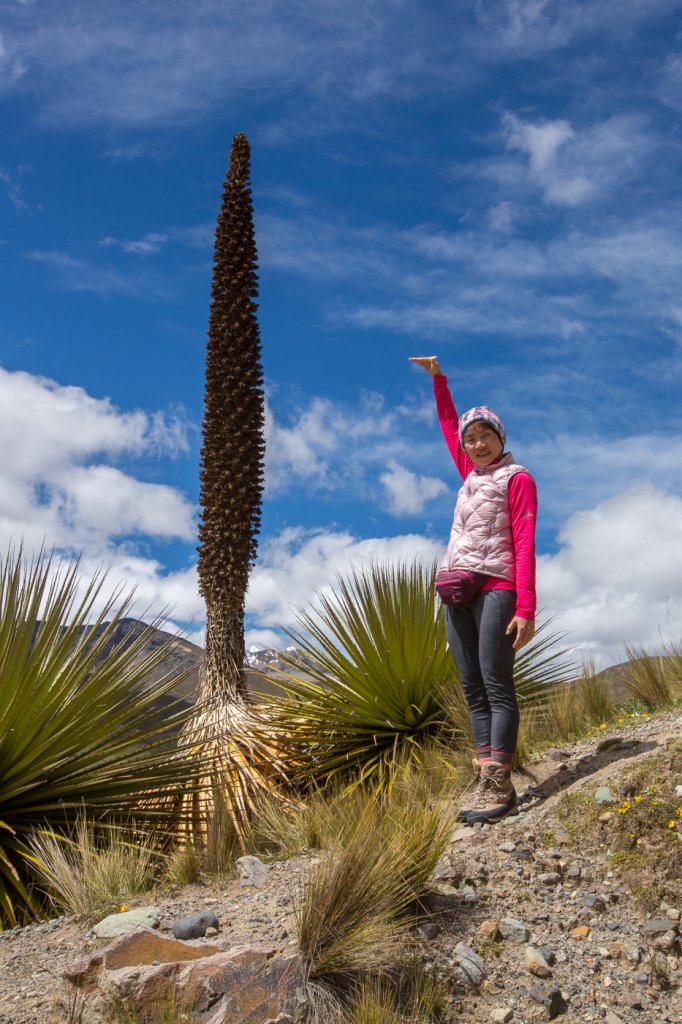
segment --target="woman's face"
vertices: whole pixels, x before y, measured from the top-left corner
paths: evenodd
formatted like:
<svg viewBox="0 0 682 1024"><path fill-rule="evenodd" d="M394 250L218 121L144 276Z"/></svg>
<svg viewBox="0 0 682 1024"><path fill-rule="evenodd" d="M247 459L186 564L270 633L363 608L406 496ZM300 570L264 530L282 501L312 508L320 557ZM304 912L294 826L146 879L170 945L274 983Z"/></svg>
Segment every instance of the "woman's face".
<svg viewBox="0 0 682 1024"><path fill-rule="evenodd" d="M464 433L463 443L466 453L472 460L477 467L484 467L489 465L502 454L503 447L498 434L486 421L477 421L470 425Z"/></svg>

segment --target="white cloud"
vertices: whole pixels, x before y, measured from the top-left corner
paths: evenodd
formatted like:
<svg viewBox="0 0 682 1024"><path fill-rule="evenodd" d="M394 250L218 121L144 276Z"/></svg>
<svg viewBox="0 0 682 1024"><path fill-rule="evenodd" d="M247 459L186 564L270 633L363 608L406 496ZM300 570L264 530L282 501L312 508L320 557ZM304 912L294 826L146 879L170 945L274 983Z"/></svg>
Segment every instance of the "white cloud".
<svg viewBox="0 0 682 1024"><path fill-rule="evenodd" d="M441 544L426 537L416 534L361 539L348 532L338 532L322 529L289 528L264 542L250 581L247 599L247 611L254 627L261 629L292 628L296 623L296 609L309 607L317 591L329 594L337 574L345 575L353 566L369 566L372 562L409 561L417 557L429 562L441 554Z"/></svg>
<svg viewBox="0 0 682 1024"><path fill-rule="evenodd" d="M28 67L16 51L14 43L9 40L6 33L0 32L0 91L14 87L21 79Z"/></svg>
<svg viewBox="0 0 682 1024"><path fill-rule="evenodd" d="M598 3L588 0L572 0L571 4L560 0L488 0L475 5L477 28L464 36L465 42L478 48L482 57L488 60L501 60L509 57L534 56L551 52L593 35L603 45L604 38L612 37L620 42L637 32L640 23L654 19L676 9L677 0L602 0Z"/></svg>
<svg viewBox="0 0 682 1024"><path fill-rule="evenodd" d="M606 664L623 660L625 643L660 647L662 639L679 639L682 634L682 497L666 493L649 484L624 492L588 510L574 513L564 525L559 534L560 548L556 554L540 557L538 567L539 602L546 613L557 617L556 627L569 630L568 642L579 645L585 653L594 653Z"/></svg>
<svg viewBox="0 0 682 1024"><path fill-rule="evenodd" d="M280 494L304 482L309 491L345 493L370 501L379 499L380 484L391 492L391 485L378 478L397 458L403 462L421 457L424 453L411 451L408 440L413 422L423 421L428 412L422 407L388 406L381 394L363 393L355 406L316 397L304 408L289 410L289 423L283 423L274 416L273 401L266 402L266 486L268 495ZM424 500L428 500L446 486L424 476ZM406 514L407 506L403 498L403 511L396 514ZM401 504L395 491L396 509Z"/></svg>
<svg viewBox="0 0 682 1024"><path fill-rule="evenodd" d="M554 617L554 628L569 632L565 643L575 646L574 655L591 654L602 666L623 660L626 643L660 648L663 639L678 639L682 633L682 498L647 485L624 492L592 508L572 514L560 530L558 552L538 559L538 594L542 617ZM418 534L360 539L347 532L290 528L265 542L251 580L247 602L252 642L272 643L274 630L296 627L296 609L313 607L317 590L329 596L337 573L345 576L353 566L419 557L428 562L441 554L442 543Z"/></svg>
<svg viewBox="0 0 682 1024"><path fill-rule="evenodd" d="M169 298L171 293L166 279L161 275L152 271L147 268L144 274L137 267L133 272L125 273L111 265L97 265L89 261L59 250L32 251L26 255L27 259L46 265L54 271L57 283L67 290L79 292L90 292L103 296L114 294L135 296L154 299Z"/></svg>
<svg viewBox="0 0 682 1024"><path fill-rule="evenodd" d="M268 493L272 494L286 489L295 480L313 480L317 486L324 486L329 480L329 457L338 447L339 426L337 413L332 402L326 399L314 398L308 409L301 411L291 427L276 422L270 402L266 403L265 431L266 435L266 484Z"/></svg>
<svg viewBox="0 0 682 1024"><path fill-rule="evenodd" d="M443 481L437 478L415 474L394 460L389 460L387 472L380 476L380 483L385 489L389 511L393 516L417 515L422 513L429 502L440 495L448 492L449 488Z"/></svg>
<svg viewBox="0 0 682 1024"><path fill-rule="evenodd" d="M23 197L20 183L16 178L7 171L0 167L0 184L4 185L8 199L18 214L23 214L29 212L30 206Z"/></svg>
<svg viewBox="0 0 682 1024"><path fill-rule="evenodd" d="M164 233L154 232L150 232L142 238L137 240L119 240L109 236L101 239L99 244L104 247L117 247L128 253L138 255L146 255L155 254L159 252L168 239L168 235Z"/></svg>
<svg viewBox="0 0 682 1024"><path fill-rule="evenodd" d="M140 535L191 540L195 532L191 509L185 497L172 487L141 482L113 467L104 465L70 467L62 480L59 504L61 516L74 528L85 533L92 531L111 537Z"/></svg>
<svg viewBox="0 0 682 1024"><path fill-rule="evenodd" d="M106 124L117 126L177 125L181 119L198 118L214 108L237 111L243 97L254 93L293 90L321 109L398 94L401 79L416 83L429 66L419 49L404 56L396 44L405 31L401 17L405 4L390 10L376 0L339 4L333 0L312 5L296 0L274 6L267 0L253 0L247 10L233 3L208 0L190 9L183 3L148 0L143 4L122 0L113 6L100 0L70 0L56 7L44 6L40 20L18 11L5 12L5 89L24 87L40 100L42 117L61 127ZM429 36L427 27L419 26L420 35ZM392 60L383 58L388 47Z"/></svg>
<svg viewBox="0 0 682 1024"><path fill-rule="evenodd" d="M510 201L505 200L498 203L489 210L487 216L487 223L490 230L504 234L509 234L513 229L518 216L518 212Z"/></svg>
<svg viewBox="0 0 682 1024"><path fill-rule="evenodd" d="M558 528L565 518L588 504L595 505L613 499L615 495L627 492L634 482L655 486L660 480L666 480L668 491L682 495L682 480L679 475L670 473L670 467L682 465L682 441L679 415L671 415L667 430L661 431L661 422L641 423L642 427L652 427L650 432L615 438L610 435L608 411L605 422L601 420L598 409L585 411L592 419L592 432L583 425L572 433L558 432L540 441L531 440L523 446L523 458L538 477L541 514Z"/></svg>
<svg viewBox="0 0 682 1024"><path fill-rule="evenodd" d="M0 446L4 452L0 473L0 538L4 547L23 538L28 549L39 549L43 543L101 558L112 552L114 538L136 536L190 540L194 534L193 507L179 491L166 485L146 483L113 466L102 463L103 456L113 460L155 453L170 456L187 448L186 426L177 418L137 411L126 413L116 409L108 399L94 399L81 388L60 386L56 382L21 372L10 373L0 367Z"/></svg>
<svg viewBox="0 0 682 1024"><path fill-rule="evenodd" d="M536 122L526 121L512 114L505 114L503 123L508 149L520 151L528 157L528 171L532 180L542 191L546 202L566 207L575 207L607 195L649 160L660 143L648 131L644 119L634 115L618 115L578 131L564 119L544 120ZM501 165L496 169L502 180L513 181L508 169ZM520 177L515 184L523 189L523 181Z"/></svg>

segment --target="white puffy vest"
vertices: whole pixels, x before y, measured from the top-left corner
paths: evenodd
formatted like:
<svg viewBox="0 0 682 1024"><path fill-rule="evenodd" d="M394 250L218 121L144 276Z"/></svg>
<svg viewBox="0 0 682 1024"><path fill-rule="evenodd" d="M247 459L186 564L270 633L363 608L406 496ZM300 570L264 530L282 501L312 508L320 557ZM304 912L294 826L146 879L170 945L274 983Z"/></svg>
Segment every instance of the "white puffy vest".
<svg viewBox="0 0 682 1024"><path fill-rule="evenodd" d="M450 538L440 569L464 568L516 583L515 559L508 498L508 481L516 473L529 471L515 462L511 453L507 453L496 463L487 467L473 469L466 479L458 494Z"/></svg>

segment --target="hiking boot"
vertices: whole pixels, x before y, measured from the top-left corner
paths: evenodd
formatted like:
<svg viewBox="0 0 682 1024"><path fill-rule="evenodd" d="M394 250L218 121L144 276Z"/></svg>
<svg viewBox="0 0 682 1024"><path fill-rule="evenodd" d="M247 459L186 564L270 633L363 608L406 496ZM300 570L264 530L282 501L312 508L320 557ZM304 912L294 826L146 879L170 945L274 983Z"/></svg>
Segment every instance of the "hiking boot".
<svg viewBox="0 0 682 1024"><path fill-rule="evenodd" d="M478 822L485 824L499 821L512 811L516 806L517 801L515 789L511 781L511 772L498 763L491 761L484 764L481 769L481 779L485 785L483 806L471 810L466 819L468 825L472 825Z"/></svg>
<svg viewBox="0 0 682 1024"><path fill-rule="evenodd" d="M469 814L485 808L488 804L489 799L488 794L488 780L482 774L482 767L476 758L472 759L475 776L474 786L466 798L464 806L458 810L455 820L459 823L466 823Z"/></svg>

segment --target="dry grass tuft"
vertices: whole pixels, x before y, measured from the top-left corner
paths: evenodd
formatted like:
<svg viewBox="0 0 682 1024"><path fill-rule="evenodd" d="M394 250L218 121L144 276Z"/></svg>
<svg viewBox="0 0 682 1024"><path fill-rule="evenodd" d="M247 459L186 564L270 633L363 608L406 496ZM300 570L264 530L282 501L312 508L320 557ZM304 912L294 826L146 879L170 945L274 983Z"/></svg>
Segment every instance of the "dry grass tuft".
<svg viewBox="0 0 682 1024"><path fill-rule="evenodd" d="M394 789L393 799L380 802L357 790L339 809L345 818L339 836L328 855L311 875L295 903L299 948L307 961L310 978L343 988L367 973L381 973L397 962L409 941L410 913L425 890L428 880L447 845L452 826L437 807L431 808L410 797L407 785L403 791Z"/></svg>
<svg viewBox="0 0 682 1024"><path fill-rule="evenodd" d="M405 1024L405 1018L398 1010L394 988L377 978L360 981L355 990L350 1009L344 1020L344 1024Z"/></svg>
<svg viewBox="0 0 682 1024"><path fill-rule="evenodd" d="M163 867L163 881L172 887L180 887L194 883L199 879L203 865L202 852L194 845L178 846L168 854Z"/></svg>
<svg viewBox="0 0 682 1024"><path fill-rule="evenodd" d="M30 846L39 859L34 868L39 882L55 907L72 914L87 915L122 902L129 897L145 891L153 884L162 858L155 836L132 837L129 830L112 826L97 831L92 823L80 818L71 836L62 836L52 832L37 832L30 840Z"/></svg>
<svg viewBox="0 0 682 1024"><path fill-rule="evenodd" d="M651 711L664 707L672 703L675 693L673 682L674 672L670 662L664 657L649 654L645 648L626 644L628 663L624 678L624 684L628 695Z"/></svg>
<svg viewBox="0 0 682 1024"><path fill-rule="evenodd" d="M587 660L583 666L583 671L577 682L575 695L577 700L578 710L583 727L594 725L609 721L615 711L607 676L603 673L597 674L593 662Z"/></svg>

